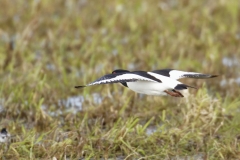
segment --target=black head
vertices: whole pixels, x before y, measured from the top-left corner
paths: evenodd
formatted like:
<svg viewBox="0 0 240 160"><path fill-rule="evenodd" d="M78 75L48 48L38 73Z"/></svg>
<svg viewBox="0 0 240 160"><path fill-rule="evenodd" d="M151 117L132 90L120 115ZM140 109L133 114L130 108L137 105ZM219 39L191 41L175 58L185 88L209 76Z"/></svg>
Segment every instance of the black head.
<svg viewBox="0 0 240 160"><path fill-rule="evenodd" d="M112 73L112 74L121 73L126 73L131 71L120 69L116 69L118 70L114 70Z"/></svg>
<svg viewBox="0 0 240 160"><path fill-rule="evenodd" d="M6 128L4 128L1 130L1 134L7 134L7 132Z"/></svg>
<svg viewBox="0 0 240 160"><path fill-rule="evenodd" d="M130 72L131 71L120 69L118 69L113 71L112 70L112 74L121 74L122 72L122 74ZM122 86L128 87L126 82L120 84L124 85Z"/></svg>

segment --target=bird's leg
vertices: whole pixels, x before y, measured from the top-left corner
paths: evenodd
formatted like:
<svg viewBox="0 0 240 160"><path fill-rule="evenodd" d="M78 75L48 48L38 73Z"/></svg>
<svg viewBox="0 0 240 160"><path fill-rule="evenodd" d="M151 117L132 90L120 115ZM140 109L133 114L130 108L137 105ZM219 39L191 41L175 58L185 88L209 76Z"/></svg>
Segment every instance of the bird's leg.
<svg viewBox="0 0 240 160"><path fill-rule="evenodd" d="M174 90L170 91L166 90L164 92L174 97L185 97L178 91Z"/></svg>

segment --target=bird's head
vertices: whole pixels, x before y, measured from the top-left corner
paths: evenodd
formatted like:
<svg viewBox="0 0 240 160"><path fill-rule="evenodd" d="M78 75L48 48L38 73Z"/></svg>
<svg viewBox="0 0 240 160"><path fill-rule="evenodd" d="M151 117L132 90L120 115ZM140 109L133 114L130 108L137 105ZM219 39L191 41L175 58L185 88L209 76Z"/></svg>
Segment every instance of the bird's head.
<svg viewBox="0 0 240 160"><path fill-rule="evenodd" d="M117 70L112 71L112 74L122 74L130 72L131 71L121 69L117 69ZM126 82L122 82L121 84L126 87L128 87Z"/></svg>
<svg viewBox="0 0 240 160"><path fill-rule="evenodd" d="M112 71L112 74L125 73L129 72L131 71L121 69L117 69L117 70Z"/></svg>

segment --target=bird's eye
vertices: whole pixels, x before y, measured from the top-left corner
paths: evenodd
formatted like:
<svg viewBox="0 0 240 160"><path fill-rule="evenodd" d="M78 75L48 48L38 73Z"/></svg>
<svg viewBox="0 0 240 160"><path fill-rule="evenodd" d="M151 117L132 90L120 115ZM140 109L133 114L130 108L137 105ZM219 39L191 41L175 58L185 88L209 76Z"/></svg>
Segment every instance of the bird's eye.
<svg viewBox="0 0 240 160"><path fill-rule="evenodd" d="M115 72L111 73L113 74L117 73Z"/></svg>

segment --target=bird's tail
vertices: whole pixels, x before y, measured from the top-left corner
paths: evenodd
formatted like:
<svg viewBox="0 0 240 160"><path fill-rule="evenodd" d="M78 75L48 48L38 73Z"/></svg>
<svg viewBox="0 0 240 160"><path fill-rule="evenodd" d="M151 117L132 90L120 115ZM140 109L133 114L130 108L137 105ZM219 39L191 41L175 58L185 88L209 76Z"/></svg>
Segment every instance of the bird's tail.
<svg viewBox="0 0 240 160"><path fill-rule="evenodd" d="M183 90L189 88L191 88L198 89L195 87L184 84L179 84L177 85L176 85L174 89L179 90Z"/></svg>

